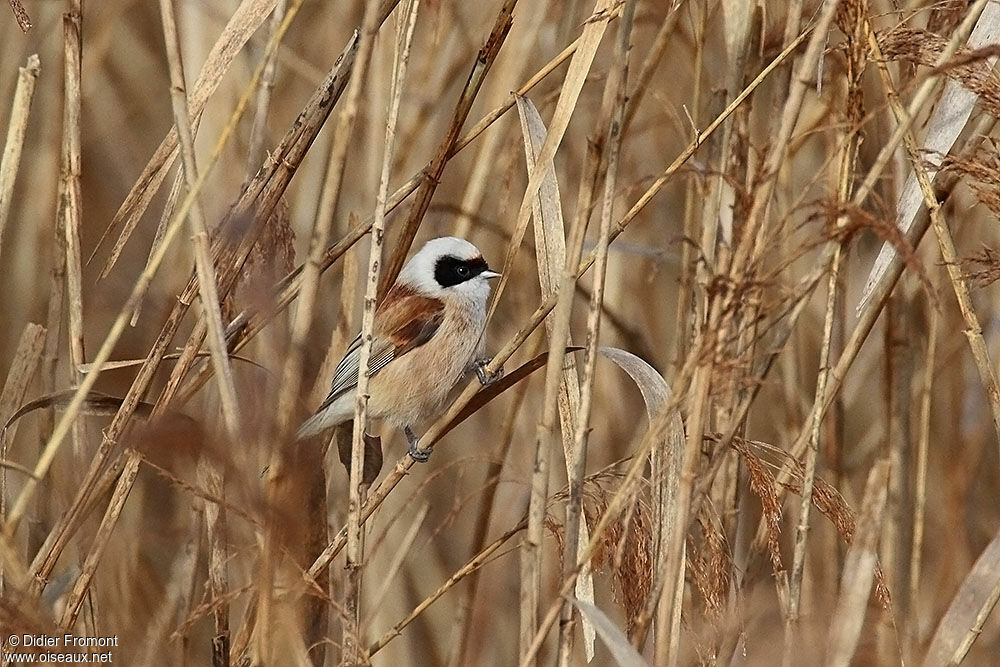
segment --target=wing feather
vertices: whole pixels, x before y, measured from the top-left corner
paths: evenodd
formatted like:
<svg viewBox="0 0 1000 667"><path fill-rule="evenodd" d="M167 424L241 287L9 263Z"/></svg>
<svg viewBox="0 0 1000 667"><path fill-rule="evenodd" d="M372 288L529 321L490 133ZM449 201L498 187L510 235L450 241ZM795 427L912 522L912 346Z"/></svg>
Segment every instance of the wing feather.
<svg viewBox="0 0 1000 667"><path fill-rule="evenodd" d="M440 300L418 295L410 289L397 285L392 288L376 311L371 351L368 368L368 376L372 377L390 363L429 341L444 319L444 304ZM329 394L317 412L323 411L346 392L354 390L357 386L360 362L361 337L360 333L351 343L335 371Z"/></svg>

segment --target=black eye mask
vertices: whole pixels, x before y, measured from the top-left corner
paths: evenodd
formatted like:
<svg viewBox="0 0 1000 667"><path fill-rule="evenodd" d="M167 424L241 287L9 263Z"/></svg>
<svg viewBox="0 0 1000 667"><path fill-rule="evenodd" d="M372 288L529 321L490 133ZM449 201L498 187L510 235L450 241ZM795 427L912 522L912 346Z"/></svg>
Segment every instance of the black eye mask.
<svg viewBox="0 0 1000 667"><path fill-rule="evenodd" d="M437 283L445 288L457 285L472 279L489 269L488 265L482 257L465 260L449 255L437 260L434 270L434 277Z"/></svg>

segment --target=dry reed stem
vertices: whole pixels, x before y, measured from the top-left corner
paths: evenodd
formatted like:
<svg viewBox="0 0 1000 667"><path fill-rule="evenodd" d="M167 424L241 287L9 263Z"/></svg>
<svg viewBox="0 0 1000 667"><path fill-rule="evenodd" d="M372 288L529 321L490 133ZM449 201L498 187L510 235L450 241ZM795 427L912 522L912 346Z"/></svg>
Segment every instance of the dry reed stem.
<svg viewBox="0 0 1000 667"><path fill-rule="evenodd" d="M785 626L783 664L790 665L795 661L795 636L799 621L802 586L812 505L812 496L820 445L820 433L823 420L818 413L813 416L806 453L798 523L796 527L792 566L789 576L789 592ZM858 148L861 138L856 116L860 115L859 85L864 69L864 43L862 39L867 23L863 13L865 6L861 5L850 10L850 18L855 24L847 26L853 31L848 36L849 55L847 113L850 125L847 139L842 149L838 177L838 202L846 202L850 199L855 176ZM840 298L841 271L844 249L842 243L835 247L827 284L827 299L818 367L818 374L814 400L819 400L825 392L829 377L835 323L838 315L837 305Z"/></svg>
<svg viewBox="0 0 1000 667"><path fill-rule="evenodd" d="M579 382L575 364L571 361L564 368L560 362L557 372L550 376L547 369L542 418L537 426L526 535L520 551L519 636L519 652L523 653L537 626L537 610L541 593L542 566L551 454L549 436L558 406L565 460L570 461L569 440L575 427L579 405ZM544 296L554 296L559 290L558 277L563 266L576 264L573 259L567 259L559 189L554 169L548 168L532 207L537 269L541 291ZM538 149L544 143L547 131L533 104L523 97L518 100L527 170L529 175L540 167L536 162ZM568 341L569 327L568 314L560 319L558 310L545 323L549 341L549 361L553 355L552 347L562 348ZM510 260L521 244L525 229L519 228L512 235L502 273L510 275L511 269ZM498 301L495 297L490 308L496 309Z"/></svg>
<svg viewBox="0 0 1000 667"><path fill-rule="evenodd" d="M404 6L405 19L400 21L395 48L389 108L384 141L382 167L371 234L371 244L362 314L361 343L359 354L359 369L368 369L372 351L374 319L382 267L386 211L389 182L396 140L396 127L400 103L419 4L419 0L408 0ZM369 376L368 372L360 372L358 376L353 427L348 501L346 582L344 607L346 612L343 634L342 660L348 664L358 664L362 657L360 618L360 601L363 554L363 526L361 518L363 495L364 436L366 432Z"/></svg>
<svg viewBox="0 0 1000 667"><path fill-rule="evenodd" d="M918 600L919 589L923 580L922 575L925 519L927 507L927 476L931 434L932 396L935 374L935 359L937 351L940 326L940 311L935 308L928 308L927 337L924 359L924 373L919 396L919 423L916 444L913 499L912 539L910 555L909 582L910 586L909 609L910 613L909 626L914 631L914 635L910 637L912 645L919 645L923 639L915 632L919 628L921 618Z"/></svg>
<svg viewBox="0 0 1000 667"><path fill-rule="evenodd" d="M68 317L67 333L72 379L75 384L80 382L79 366L85 361L84 339L82 271L80 232L82 220L81 165L81 69L82 47L81 20L79 2L70 1L70 11L63 15L64 77L64 98L60 173L57 218L65 239L65 294ZM72 431L74 456L81 461L86 433L82 422L73 423Z"/></svg>
<svg viewBox="0 0 1000 667"><path fill-rule="evenodd" d="M845 560L840 594L832 621L828 642L827 664L836 666L849 665L855 653L862 628L870 594L877 560L877 547L887 495L887 485L890 472L888 460L880 460L872 468L867 481L858 524Z"/></svg>
<svg viewBox="0 0 1000 667"><path fill-rule="evenodd" d="M627 1L622 11L615 56L615 66L606 88L611 103L609 107L610 123L607 132L607 164L591 297L587 323L587 332L583 382L580 388L580 402L573 439L572 458L567 459L569 494L566 511L566 532L563 559L563 576L571 572L580 553L579 545L589 539L586 523L582 523L582 489L585 477L598 343L607 271L608 247L618 176L624 123L632 30L636 2ZM569 665L572 661L573 635L573 610L567 603L563 608L560 626L559 649L560 664ZM568 292L575 285L575 278L565 274L562 289ZM586 648L588 663L593 657L593 639L589 638ZM581 248L576 248L574 256L565 264L570 267L578 260ZM585 631L590 622L587 618L582 617ZM593 592L585 602L593 604ZM550 348L550 358L554 351Z"/></svg>
<svg viewBox="0 0 1000 667"><path fill-rule="evenodd" d="M40 60L37 54L28 57L24 67L19 68L17 85L14 93L3 153L0 157L0 248L10 209L21 158L36 81L40 73Z"/></svg>
<svg viewBox="0 0 1000 667"><path fill-rule="evenodd" d="M209 251L209 236L198 196L196 193L188 215L193 243L200 298L207 329L209 350L215 373L226 431L233 441L238 441L241 428L241 420L234 382L223 333L223 327L214 266ZM159 0L170 77L172 110L179 143L186 188L191 191L198 180L192 128L188 121L189 114L179 36L175 20L173 0Z"/></svg>

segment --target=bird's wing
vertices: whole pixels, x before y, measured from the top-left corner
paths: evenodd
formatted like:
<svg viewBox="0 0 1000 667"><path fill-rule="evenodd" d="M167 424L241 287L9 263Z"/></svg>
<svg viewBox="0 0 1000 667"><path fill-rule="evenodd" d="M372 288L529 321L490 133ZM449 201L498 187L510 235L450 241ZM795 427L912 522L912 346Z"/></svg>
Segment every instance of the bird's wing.
<svg viewBox="0 0 1000 667"><path fill-rule="evenodd" d="M372 377L388 364L429 341L440 326L444 316L444 303L438 299L419 295L411 290L397 285L392 288L376 311L368 370L368 376ZM317 412L321 412L347 391L351 391L357 386L360 361L361 338L360 333L352 342L336 369L332 380L330 393Z"/></svg>

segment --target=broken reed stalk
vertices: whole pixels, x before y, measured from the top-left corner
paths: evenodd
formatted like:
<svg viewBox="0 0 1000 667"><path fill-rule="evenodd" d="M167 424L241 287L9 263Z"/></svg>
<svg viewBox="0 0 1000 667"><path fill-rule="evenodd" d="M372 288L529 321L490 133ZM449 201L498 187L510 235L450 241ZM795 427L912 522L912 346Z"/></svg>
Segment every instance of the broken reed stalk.
<svg viewBox="0 0 1000 667"><path fill-rule="evenodd" d="M25 66L19 68L18 79L11 105L10 117L2 156L0 156L0 250L12 201L16 179L19 169L34 92L35 84L40 73L40 60L37 54L28 57Z"/></svg>

